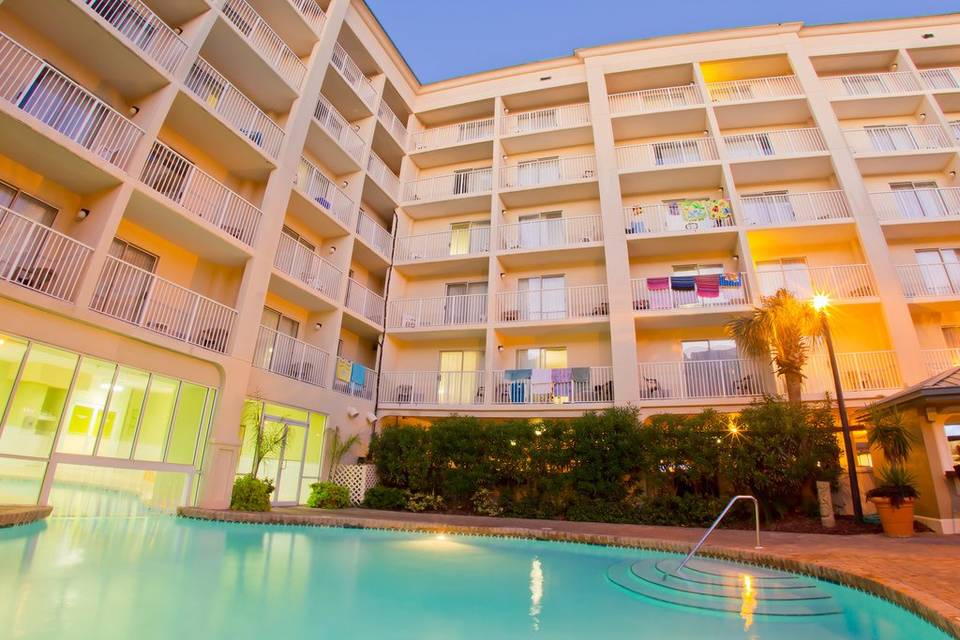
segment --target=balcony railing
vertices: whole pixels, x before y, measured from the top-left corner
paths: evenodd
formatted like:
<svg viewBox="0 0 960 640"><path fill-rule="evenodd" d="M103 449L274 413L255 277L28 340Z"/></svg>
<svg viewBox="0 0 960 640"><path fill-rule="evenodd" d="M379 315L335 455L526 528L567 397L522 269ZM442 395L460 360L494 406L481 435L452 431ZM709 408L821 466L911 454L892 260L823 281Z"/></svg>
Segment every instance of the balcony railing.
<svg viewBox="0 0 960 640"><path fill-rule="evenodd" d="M826 146L818 128L803 128L799 129L777 130L724 136L723 141L732 161L771 157L779 157L820 152L826 151Z"/></svg>
<svg viewBox="0 0 960 640"><path fill-rule="evenodd" d="M331 64L354 90L361 99L373 112L376 108L377 92L372 83L363 73L341 45L336 43L331 60Z"/></svg>
<svg viewBox="0 0 960 640"><path fill-rule="evenodd" d="M407 148L407 129L400 119L393 111L386 102L381 101L377 114L379 120L386 130L387 129L404 150Z"/></svg>
<svg viewBox="0 0 960 640"><path fill-rule="evenodd" d="M0 279L31 289L62 300L73 301L88 260L92 252L92 248L50 228L8 209L0 207Z"/></svg>
<svg viewBox="0 0 960 640"><path fill-rule="evenodd" d="M737 274L714 274L698 276L671 276L640 278L631 280L633 305L634 311L643 312L693 308L718 308L740 306L749 304L750 296L745 273Z"/></svg>
<svg viewBox="0 0 960 640"><path fill-rule="evenodd" d="M754 226L771 226L843 220L851 218L851 213L847 199L841 190L799 193L789 193L754 196L742 196L740 200L746 222Z"/></svg>
<svg viewBox="0 0 960 640"><path fill-rule="evenodd" d="M329 213L346 227L350 228L354 203L346 194L337 187L312 164L306 158L301 157L296 183L296 187L309 199Z"/></svg>
<svg viewBox="0 0 960 640"><path fill-rule="evenodd" d="M320 94L314 112L314 121L334 140L359 164L364 145L363 140L353 127L325 97Z"/></svg>
<svg viewBox="0 0 960 640"><path fill-rule="evenodd" d="M865 155L930 150L945 149L953 146L953 142L945 129L938 125L886 125L859 129L850 129L843 132L852 152Z"/></svg>
<svg viewBox="0 0 960 640"><path fill-rule="evenodd" d="M899 72L868 73L826 77L820 79L829 94L836 97L857 96L871 96L915 92L921 90L920 83L911 71Z"/></svg>
<svg viewBox="0 0 960 640"><path fill-rule="evenodd" d="M501 134L505 136L525 134L588 125L590 122L589 103L560 106L519 113L510 113L504 116L501 122Z"/></svg>
<svg viewBox="0 0 960 640"><path fill-rule="evenodd" d="M592 155L578 156L530 161L508 166L501 167L500 174L500 187L506 189L544 186L586 180L596 180L596 158Z"/></svg>
<svg viewBox="0 0 960 640"><path fill-rule="evenodd" d="M328 378L327 371L328 354L315 346L276 331L268 327L260 326L253 359L253 366L290 378L302 381L315 386L326 387Z"/></svg>
<svg viewBox="0 0 960 640"><path fill-rule="evenodd" d="M326 19L326 16L322 8L317 4L316 0L290 0L305 20L317 31L321 30Z"/></svg>
<svg viewBox="0 0 960 640"><path fill-rule="evenodd" d="M927 189L908 189L870 193L871 199L880 221L934 218L950 218L960 216L960 188L931 188Z"/></svg>
<svg viewBox="0 0 960 640"><path fill-rule="evenodd" d="M680 202L670 204L660 203L640 203L624 207L625 229L628 236L635 236L656 233L693 233L734 226L735 221L725 200L721 203L708 201L702 201L708 213L703 217L699 210L692 214L684 212L684 208Z"/></svg>
<svg viewBox="0 0 960 640"><path fill-rule="evenodd" d="M766 381L770 374L770 367L756 359L722 359L639 363L640 397L645 400L677 400L711 398L749 398L766 393Z"/></svg>
<svg viewBox="0 0 960 640"><path fill-rule="evenodd" d="M384 191L395 202L399 201L400 187L400 183L399 178L395 175L381 158L371 150L368 160L367 167L367 172L370 176Z"/></svg>
<svg viewBox="0 0 960 640"><path fill-rule="evenodd" d="M225 18L242 34L245 40L259 53L261 57L293 87L299 90L306 73L306 68L299 58L255 10L245 0L216 0Z"/></svg>
<svg viewBox="0 0 960 640"><path fill-rule="evenodd" d="M348 281L345 307L378 325L383 325L384 319L384 298L351 278Z"/></svg>
<svg viewBox="0 0 960 640"><path fill-rule="evenodd" d="M547 289L536 289L501 292L496 295L496 320L501 323L555 321L573 319L596 318L606 318L609 314L609 304L607 286L599 284Z"/></svg>
<svg viewBox="0 0 960 640"><path fill-rule="evenodd" d="M185 80L185 86L198 100L209 108L232 128L273 158L277 157L284 134L282 129L241 92L202 58L198 57L191 68Z"/></svg>
<svg viewBox="0 0 960 640"><path fill-rule="evenodd" d="M845 300L877 296L877 291L869 267L865 263L819 267L786 268L782 269L757 271L757 277L762 296L774 295L780 289L785 289L800 299L809 299L818 294L826 294L835 299Z"/></svg>
<svg viewBox="0 0 960 640"><path fill-rule="evenodd" d="M949 122L949 127L952 134L954 138L957 142L960 142L960 120L959 120Z"/></svg>
<svg viewBox="0 0 960 640"><path fill-rule="evenodd" d="M627 113L644 113L661 111L703 104L703 98L699 89L695 84L678 86L624 92L610 95L608 99L610 114L615 115Z"/></svg>
<svg viewBox="0 0 960 640"><path fill-rule="evenodd" d="M387 306L387 327L393 329L409 329L447 327L482 324L486 322L488 297L486 293L417 298L403 298L391 299Z"/></svg>
<svg viewBox="0 0 960 640"><path fill-rule="evenodd" d="M481 168L405 182L403 186L403 201L432 201L449 199L463 196L489 193L492 188L492 168Z"/></svg>
<svg viewBox="0 0 960 640"><path fill-rule="evenodd" d="M6 35L0 32L0 97L64 136L108 162L122 169L127 169L134 148L144 133L142 129Z"/></svg>
<svg viewBox="0 0 960 640"><path fill-rule="evenodd" d="M678 166L715 161L719 159L716 144L712 138L690 138L679 140L616 147L618 166L621 172L653 169L670 166Z"/></svg>
<svg viewBox="0 0 960 640"><path fill-rule="evenodd" d="M492 139L494 131L494 118L488 118L479 120L435 127L410 133L408 145L408 152L414 152L482 141Z"/></svg>
<svg viewBox="0 0 960 640"><path fill-rule="evenodd" d="M493 404L577 404L610 403L614 402L614 388L612 366L592 366L547 370L550 374L550 381L531 377L539 371L534 369L530 377L517 378L518 370L493 371Z"/></svg>
<svg viewBox="0 0 960 640"><path fill-rule="evenodd" d="M910 299L924 297L960 297L960 264L954 263L939 263L937 264L912 264L900 265L896 267L905 297Z"/></svg>
<svg viewBox="0 0 960 640"><path fill-rule="evenodd" d="M856 392L890 390L903 387L896 356L894 351L861 352L836 353L836 358L842 386L844 392ZM804 369L803 392L820 396L828 393L834 396L835 390L829 358L826 353L814 353L809 358ZM785 393L783 378L778 376L777 381L778 393Z"/></svg>
<svg viewBox="0 0 960 640"><path fill-rule="evenodd" d="M468 405L484 403L484 371L410 371L408 372L386 372L382 373L379 401L385 404L412 405Z"/></svg>
<svg viewBox="0 0 960 640"><path fill-rule="evenodd" d="M237 313L234 309L112 256L108 256L96 287L91 306L92 310L169 337L214 351L226 352Z"/></svg>
<svg viewBox="0 0 960 640"><path fill-rule="evenodd" d="M157 140L153 146L141 174L141 182L203 220L250 246L255 243L262 214L258 208L200 169L188 160Z"/></svg>
<svg viewBox="0 0 960 640"><path fill-rule="evenodd" d="M414 261L443 258L476 256L488 253L490 249L490 226L474 226L468 228L402 237L397 238L395 257L396 262Z"/></svg>
<svg viewBox="0 0 960 640"><path fill-rule="evenodd" d="M173 72L182 58L188 45L165 23L144 4L138 0L82 0L83 4L104 21L126 41L169 72Z"/></svg>
<svg viewBox="0 0 960 640"><path fill-rule="evenodd" d="M925 350L921 351L921 356L928 375L933 376L952 368L960 366L960 349L956 348L939 349Z"/></svg>
<svg viewBox="0 0 960 640"><path fill-rule="evenodd" d="M939 90L944 89L951 90L960 89L960 67L946 67L942 68L937 68L921 70L920 75L925 87L931 90Z"/></svg>
<svg viewBox="0 0 960 640"><path fill-rule="evenodd" d="M562 218L541 219L503 225L498 228L499 250L526 250L571 247L603 240L601 215Z"/></svg>
<svg viewBox="0 0 960 640"><path fill-rule="evenodd" d="M374 370L338 356L332 385L332 389L340 393L369 400L373 399L377 385L377 374Z"/></svg>
<svg viewBox="0 0 960 640"><path fill-rule="evenodd" d="M274 262L274 267L312 289L334 300L338 300L343 274L339 269L291 237L285 234L281 234Z"/></svg>
<svg viewBox="0 0 960 640"><path fill-rule="evenodd" d="M752 100L790 97L803 95L803 91L795 75L780 76L708 83L707 92L712 102L720 104Z"/></svg>
<svg viewBox="0 0 960 640"><path fill-rule="evenodd" d="M381 255L386 258L390 258L393 250L393 237L391 233L369 215L361 211L358 218L357 231L358 236Z"/></svg>

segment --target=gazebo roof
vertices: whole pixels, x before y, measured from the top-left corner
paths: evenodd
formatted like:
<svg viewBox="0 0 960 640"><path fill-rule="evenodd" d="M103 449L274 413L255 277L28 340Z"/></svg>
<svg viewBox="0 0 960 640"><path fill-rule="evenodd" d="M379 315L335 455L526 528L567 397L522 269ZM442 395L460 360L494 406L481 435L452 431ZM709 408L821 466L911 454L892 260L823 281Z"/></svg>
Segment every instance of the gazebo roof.
<svg viewBox="0 0 960 640"><path fill-rule="evenodd" d="M931 377L925 380L875 402L872 406L893 407L903 406L918 400L929 401L935 401L939 404L948 403L960 403L960 367L954 367Z"/></svg>

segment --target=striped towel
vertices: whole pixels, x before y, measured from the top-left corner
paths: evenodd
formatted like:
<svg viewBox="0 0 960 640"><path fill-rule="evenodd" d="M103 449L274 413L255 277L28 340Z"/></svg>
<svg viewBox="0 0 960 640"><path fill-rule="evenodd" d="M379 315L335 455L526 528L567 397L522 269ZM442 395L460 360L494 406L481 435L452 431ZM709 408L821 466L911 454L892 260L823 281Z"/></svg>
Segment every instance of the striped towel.
<svg viewBox="0 0 960 640"><path fill-rule="evenodd" d="M679 291L694 291L696 284L693 276L670 276L670 284L672 290Z"/></svg>
<svg viewBox="0 0 960 640"><path fill-rule="evenodd" d="M695 276L696 289L699 296L703 298L719 298L720 274L713 274L711 275L703 275Z"/></svg>
<svg viewBox="0 0 960 640"><path fill-rule="evenodd" d="M647 278L646 283L648 291L658 291L667 290L669 287L670 279L667 277L656 277L654 278Z"/></svg>

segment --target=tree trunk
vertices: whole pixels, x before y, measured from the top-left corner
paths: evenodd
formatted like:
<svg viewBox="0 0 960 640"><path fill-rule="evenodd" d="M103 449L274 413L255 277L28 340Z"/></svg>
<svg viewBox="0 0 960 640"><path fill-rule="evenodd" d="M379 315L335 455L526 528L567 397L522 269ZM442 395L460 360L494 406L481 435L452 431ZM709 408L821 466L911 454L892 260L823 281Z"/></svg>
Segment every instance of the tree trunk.
<svg viewBox="0 0 960 640"><path fill-rule="evenodd" d="M802 385L802 376L798 373L785 373L784 376L787 398L788 402L793 405L801 405Z"/></svg>

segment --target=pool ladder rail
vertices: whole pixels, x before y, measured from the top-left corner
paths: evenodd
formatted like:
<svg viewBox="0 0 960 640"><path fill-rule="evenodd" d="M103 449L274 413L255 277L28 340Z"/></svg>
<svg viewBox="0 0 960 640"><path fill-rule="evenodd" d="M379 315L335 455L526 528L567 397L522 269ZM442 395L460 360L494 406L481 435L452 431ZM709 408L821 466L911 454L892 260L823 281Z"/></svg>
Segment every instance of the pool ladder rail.
<svg viewBox="0 0 960 640"><path fill-rule="evenodd" d="M754 496L750 495L737 495L730 500L726 506L697 543L683 559L674 571L674 575L679 575L679 573L701 548L733 506L736 503L741 500L747 500L752 501L754 507L755 523L755 549L762 549L760 535L759 510L758 502Z"/></svg>

